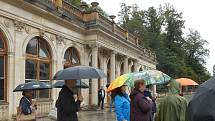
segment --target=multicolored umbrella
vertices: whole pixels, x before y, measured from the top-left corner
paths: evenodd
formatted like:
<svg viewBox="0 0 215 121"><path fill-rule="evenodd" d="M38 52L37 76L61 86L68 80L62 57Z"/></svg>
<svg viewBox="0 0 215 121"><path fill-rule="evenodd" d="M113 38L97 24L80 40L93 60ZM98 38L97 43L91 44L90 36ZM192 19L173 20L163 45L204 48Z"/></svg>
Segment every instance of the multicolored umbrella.
<svg viewBox="0 0 215 121"><path fill-rule="evenodd" d="M123 86L121 85L126 85L130 87L133 87L134 86L134 82L135 80L139 80L141 79L145 80L145 84L147 85L156 84L163 84L167 82L171 79L171 77L164 73L160 71L156 70L147 70L139 72L125 74L118 77L112 82L111 83L109 87L108 88L108 92L109 92L117 88Z"/></svg>
<svg viewBox="0 0 215 121"><path fill-rule="evenodd" d="M143 71L134 73L133 76L132 81L129 83L133 83L129 85L133 85L133 84L135 80L139 80L141 79L145 80L145 85L163 84L169 82L170 79L171 81L171 77L164 73L158 70L145 70Z"/></svg>
<svg viewBox="0 0 215 121"><path fill-rule="evenodd" d="M180 83L182 86L186 86L199 85L198 83L197 83L191 79L187 78L179 78L175 80Z"/></svg>

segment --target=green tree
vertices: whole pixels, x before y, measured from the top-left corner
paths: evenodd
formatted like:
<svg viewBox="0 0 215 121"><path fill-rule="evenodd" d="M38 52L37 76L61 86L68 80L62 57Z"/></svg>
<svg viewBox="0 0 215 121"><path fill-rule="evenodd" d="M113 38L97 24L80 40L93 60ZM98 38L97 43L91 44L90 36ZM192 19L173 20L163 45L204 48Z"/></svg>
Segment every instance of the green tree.
<svg viewBox="0 0 215 121"><path fill-rule="evenodd" d="M164 5L166 6L161 6L157 9L151 7L144 11L139 9L137 5L128 6L125 4L121 4L121 10L119 13L119 24L130 32L134 34L139 37L140 44L144 47L149 49L153 49L156 53L158 62L157 69L161 70L169 75L174 78L183 77L187 77L198 81L202 81L206 80L211 76L207 72L206 68L204 67L205 61L205 57L208 56L209 51L203 47L207 42L201 38L200 34L196 31L190 31L187 37L183 37L183 29L185 28L182 13L176 11L174 7L169 4Z"/></svg>

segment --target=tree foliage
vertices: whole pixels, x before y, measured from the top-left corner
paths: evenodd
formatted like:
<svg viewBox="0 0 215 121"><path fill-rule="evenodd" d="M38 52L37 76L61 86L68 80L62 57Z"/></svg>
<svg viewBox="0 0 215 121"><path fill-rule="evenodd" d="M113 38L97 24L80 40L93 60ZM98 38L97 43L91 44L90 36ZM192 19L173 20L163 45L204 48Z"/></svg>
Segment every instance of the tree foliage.
<svg viewBox="0 0 215 121"><path fill-rule="evenodd" d="M127 6L124 2L121 6L121 10L119 13L119 25L139 37L140 44L144 47L149 49L153 49L157 56L157 62L158 60L157 69L162 71L174 78L183 77L187 77L196 80L197 82L201 82L207 80L210 76L204 66L205 62L205 57L209 56L209 51L203 47L206 43L207 45L207 41L203 39L198 31L190 29L188 34L184 38L183 35L184 35L183 31L185 28L185 20L183 20L183 14L178 12L172 5L168 4L161 6L157 9L153 7L149 7L148 10L139 10L138 5Z"/></svg>

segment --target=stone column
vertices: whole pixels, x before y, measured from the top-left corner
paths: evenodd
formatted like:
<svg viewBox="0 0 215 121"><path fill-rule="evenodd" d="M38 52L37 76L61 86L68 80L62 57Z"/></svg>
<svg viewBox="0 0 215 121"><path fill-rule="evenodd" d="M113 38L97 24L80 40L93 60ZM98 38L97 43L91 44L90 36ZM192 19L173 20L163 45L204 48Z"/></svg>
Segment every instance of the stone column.
<svg viewBox="0 0 215 121"><path fill-rule="evenodd" d="M91 95L92 96L91 100L91 104L93 105L97 105L98 99L98 93L97 95L98 91L98 79L92 79L92 88L91 86L92 90ZM92 49L92 66L96 68L98 68L98 47L96 46L95 45Z"/></svg>
<svg viewBox="0 0 215 121"><path fill-rule="evenodd" d="M154 98L156 95L156 85L153 85L152 90Z"/></svg>
<svg viewBox="0 0 215 121"><path fill-rule="evenodd" d="M123 64L124 68L123 66L124 70L124 74L128 73L128 57L126 56L124 60L124 66Z"/></svg>
<svg viewBox="0 0 215 121"><path fill-rule="evenodd" d="M116 71L115 72L116 67L116 63L115 65L116 59L115 61L116 52L113 51L111 54L110 63L111 68L110 75L110 81L113 81L115 79L115 75Z"/></svg>
<svg viewBox="0 0 215 121"><path fill-rule="evenodd" d="M104 70L104 58L102 53L99 54L101 54L100 58L99 62L100 60L100 68L103 72ZM105 86L104 83L104 78L101 78L100 81L100 86Z"/></svg>
<svg viewBox="0 0 215 121"><path fill-rule="evenodd" d="M139 71L138 68L138 61L136 61L138 60L134 61L134 72L138 72Z"/></svg>
<svg viewBox="0 0 215 121"><path fill-rule="evenodd" d="M107 60L106 62L107 58L104 54L103 56L103 60L104 66L103 65L104 69L103 67L104 70L103 70L106 75L107 75ZM104 78L103 79L103 83L105 87L106 91L107 90L106 86L107 82L107 77L106 77ZM105 100L104 102L107 103L108 93L106 93Z"/></svg>

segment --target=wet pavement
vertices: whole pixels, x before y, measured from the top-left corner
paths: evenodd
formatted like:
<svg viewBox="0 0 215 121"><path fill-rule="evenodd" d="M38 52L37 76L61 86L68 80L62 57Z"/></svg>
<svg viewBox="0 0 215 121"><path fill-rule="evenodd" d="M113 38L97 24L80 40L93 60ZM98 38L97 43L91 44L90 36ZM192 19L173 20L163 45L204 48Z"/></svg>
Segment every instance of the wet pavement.
<svg viewBox="0 0 215 121"><path fill-rule="evenodd" d="M104 111L82 111L78 113L79 121L116 121L115 117L115 113L114 112ZM54 120L53 120L47 117L43 118L37 119L37 121L56 121Z"/></svg>

